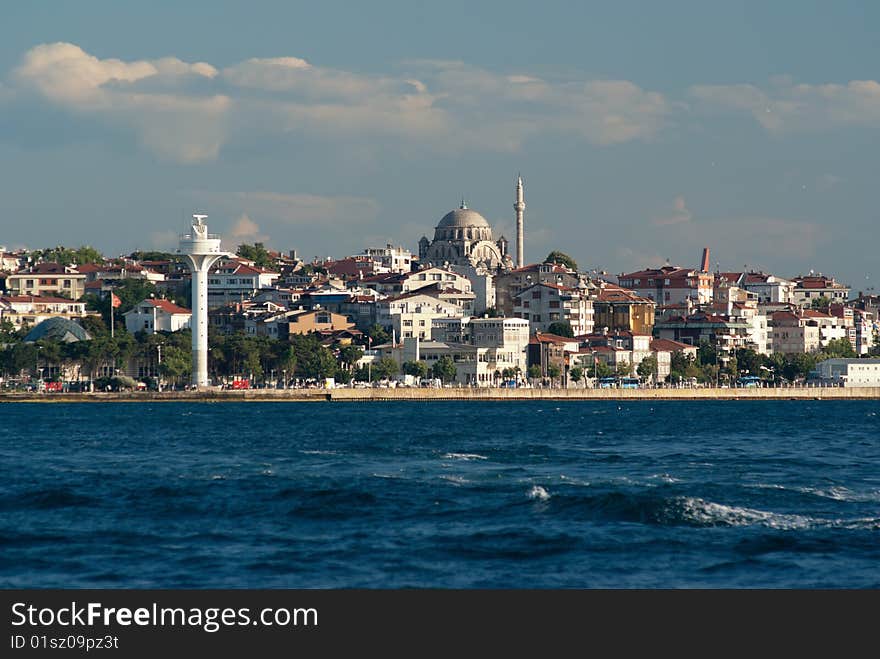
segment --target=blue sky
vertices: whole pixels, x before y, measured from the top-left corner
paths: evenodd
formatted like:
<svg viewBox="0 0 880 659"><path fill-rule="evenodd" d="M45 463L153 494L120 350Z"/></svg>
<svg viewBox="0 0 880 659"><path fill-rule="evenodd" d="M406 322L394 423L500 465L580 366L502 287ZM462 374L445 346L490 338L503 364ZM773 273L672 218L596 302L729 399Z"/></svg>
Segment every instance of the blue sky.
<svg viewBox="0 0 880 659"><path fill-rule="evenodd" d="M526 259L536 262L554 248L568 252L584 267L619 272L671 262L696 267L703 245L712 248L711 261L726 270L758 267L787 277L813 270L833 274L860 291L880 277L876 254L875 152L880 132L880 90L876 36L880 4L849 2L446 2L422 8L411 2L133 2L19 2L5 8L0 51L0 245L92 244L107 253L176 246L174 238L192 212L202 210L229 244L260 239L276 249L297 249L302 256L341 256L389 241L411 247L463 196L501 232L512 238L514 179L522 171L526 187Z"/></svg>

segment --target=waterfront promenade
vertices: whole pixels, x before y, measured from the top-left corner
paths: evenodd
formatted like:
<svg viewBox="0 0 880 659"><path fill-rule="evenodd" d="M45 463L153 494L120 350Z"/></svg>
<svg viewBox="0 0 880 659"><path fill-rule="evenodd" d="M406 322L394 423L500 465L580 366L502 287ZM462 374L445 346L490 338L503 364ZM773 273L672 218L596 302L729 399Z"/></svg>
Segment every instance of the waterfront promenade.
<svg viewBox="0 0 880 659"><path fill-rule="evenodd" d="M216 402L266 401L341 402L404 400L455 400L478 401L545 400L807 400L880 399L880 387L856 387L850 388L828 387L744 388L644 388L638 389L526 388L339 388L327 389L316 388L279 390L271 389L229 390L216 389L197 391L59 393L0 393L0 403L23 402L124 402L195 401Z"/></svg>

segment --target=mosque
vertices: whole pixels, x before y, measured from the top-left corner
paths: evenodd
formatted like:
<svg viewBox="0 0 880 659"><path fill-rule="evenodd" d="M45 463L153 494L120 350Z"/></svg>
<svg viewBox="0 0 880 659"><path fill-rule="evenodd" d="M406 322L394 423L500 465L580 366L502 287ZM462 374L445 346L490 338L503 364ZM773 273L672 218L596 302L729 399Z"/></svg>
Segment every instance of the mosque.
<svg viewBox="0 0 880 659"><path fill-rule="evenodd" d="M486 219L478 212L468 207L463 200L460 207L445 214L436 226L433 241L424 236L419 240L419 258L421 263L431 263L435 265L466 266L483 269L492 272L503 271L522 266L523 220L524 203L522 178L518 176L514 209L516 213L517 235L517 261L508 251L508 241L503 235L495 240L491 227Z"/></svg>

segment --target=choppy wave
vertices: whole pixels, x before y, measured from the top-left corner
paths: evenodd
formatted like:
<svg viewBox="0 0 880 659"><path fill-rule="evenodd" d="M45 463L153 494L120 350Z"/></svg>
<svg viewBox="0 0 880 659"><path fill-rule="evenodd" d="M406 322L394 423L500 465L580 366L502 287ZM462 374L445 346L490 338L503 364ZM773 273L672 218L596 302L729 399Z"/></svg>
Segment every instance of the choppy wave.
<svg viewBox="0 0 880 659"><path fill-rule="evenodd" d="M528 498L543 501L548 501L551 497L550 493L542 486L534 485L527 493Z"/></svg>
<svg viewBox="0 0 880 659"><path fill-rule="evenodd" d="M480 454L474 453L463 453L449 452L442 455L443 459L452 459L469 461L476 460L487 460L488 457Z"/></svg>

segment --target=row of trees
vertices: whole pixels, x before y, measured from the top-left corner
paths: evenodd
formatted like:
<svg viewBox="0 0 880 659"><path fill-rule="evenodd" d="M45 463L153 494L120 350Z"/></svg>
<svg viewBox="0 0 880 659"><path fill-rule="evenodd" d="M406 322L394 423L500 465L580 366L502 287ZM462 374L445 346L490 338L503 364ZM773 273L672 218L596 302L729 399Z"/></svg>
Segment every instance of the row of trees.
<svg viewBox="0 0 880 659"><path fill-rule="evenodd" d="M807 378L810 372L814 370L819 362L831 358L853 358L857 356L849 340L842 338L829 341L828 345L818 352L799 354L789 354L775 353L768 355L762 355L751 349L738 349L730 359L723 361L714 347L707 342L700 343L695 357L688 357L681 353L673 353L670 370L670 380L676 382L682 379L696 378L699 382L714 382L727 379L735 379L741 375L754 375L770 381L793 381Z"/></svg>

